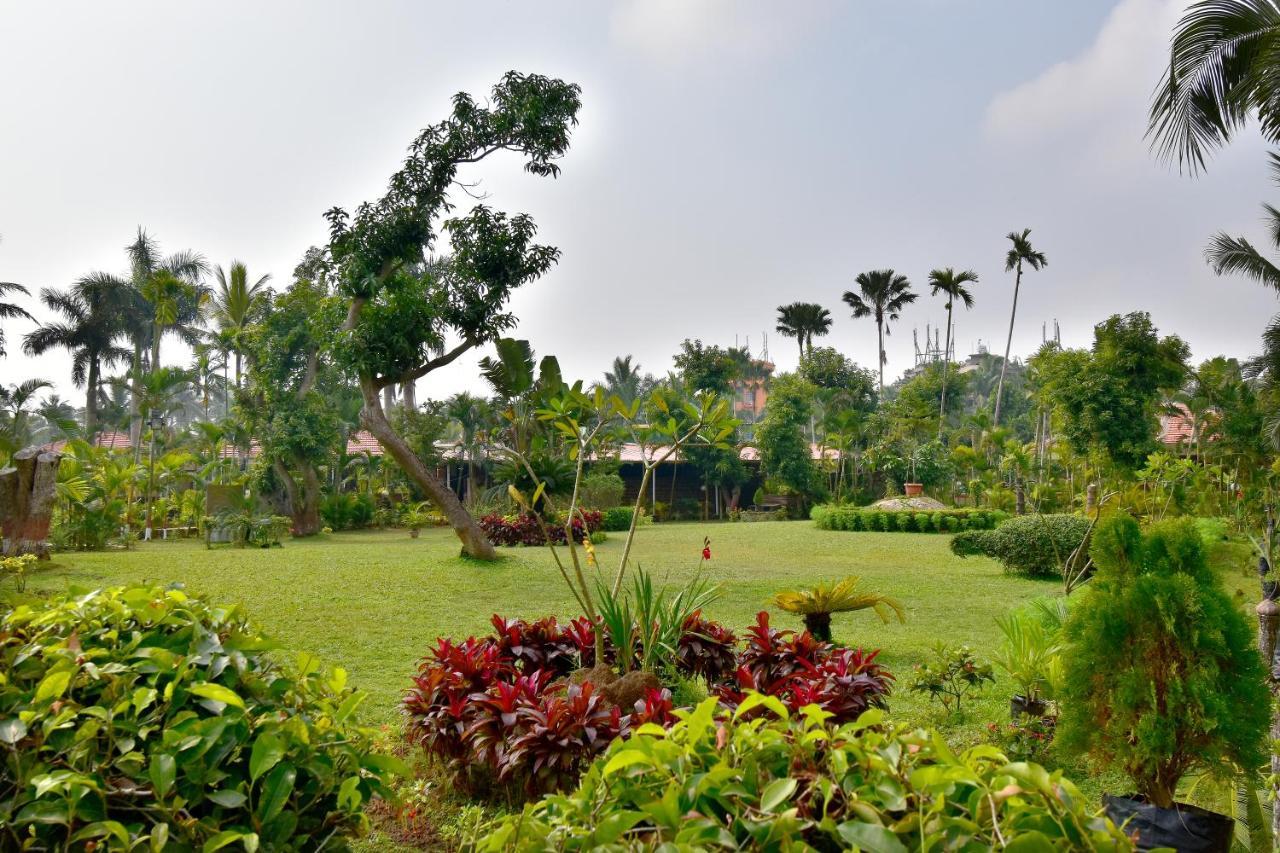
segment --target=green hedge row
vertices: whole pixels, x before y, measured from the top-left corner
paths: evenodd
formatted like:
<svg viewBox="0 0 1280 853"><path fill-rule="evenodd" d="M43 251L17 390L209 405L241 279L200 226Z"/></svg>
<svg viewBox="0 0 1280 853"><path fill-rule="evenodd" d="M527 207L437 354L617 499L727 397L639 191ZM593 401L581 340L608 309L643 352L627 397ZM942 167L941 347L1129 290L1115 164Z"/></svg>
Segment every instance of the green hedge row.
<svg viewBox="0 0 1280 853"><path fill-rule="evenodd" d="M953 533L968 530L990 530L1008 518L1008 514L998 510L975 509L911 510L892 510L823 504L812 509L811 516L818 528L826 530L884 532Z"/></svg>

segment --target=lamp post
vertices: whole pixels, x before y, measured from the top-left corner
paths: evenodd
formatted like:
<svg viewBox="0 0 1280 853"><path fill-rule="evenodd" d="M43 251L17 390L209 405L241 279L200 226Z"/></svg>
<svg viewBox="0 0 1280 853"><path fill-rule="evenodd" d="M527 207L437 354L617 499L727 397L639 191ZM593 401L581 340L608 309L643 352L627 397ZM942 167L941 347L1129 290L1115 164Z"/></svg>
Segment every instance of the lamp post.
<svg viewBox="0 0 1280 853"><path fill-rule="evenodd" d="M165 424L165 418L163 413L153 409L148 420L151 431L150 446L149 471L146 502L146 518L144 536L144 541L150 541L152 537L153 517L154 469L155 462L156 434Z"/></svg>

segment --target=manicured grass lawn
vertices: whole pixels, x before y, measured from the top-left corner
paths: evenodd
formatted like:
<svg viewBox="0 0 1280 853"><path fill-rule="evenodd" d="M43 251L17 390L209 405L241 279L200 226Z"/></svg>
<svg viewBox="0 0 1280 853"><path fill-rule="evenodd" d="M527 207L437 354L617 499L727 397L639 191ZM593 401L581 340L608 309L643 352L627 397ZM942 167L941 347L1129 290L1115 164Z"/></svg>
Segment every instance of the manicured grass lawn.
<svg viewBox="0 0 1280 853"><path fill-rule="evenodd" d="M55 590L73 584L94 586L144 582L183 582L188 590L225 602L242 602L265 630L288 648L311 652L347 669L352 682L371 694L363 713L369 723L396 723L396 703L417 661L438 637L487 632L490 614L525 617L575 615L575 606L545 549L503 549L500 563L486 564L459 558L457 541L447 530L431 529L415 541L402 531L343 533L287 543L284 548L268 550L205 549L199 542L142 543L134 552L64 554L32 579L36 589ZM806 521L730 525L668 524L641 528L632 554L658 579L678 583L696 571L704 534L712 538L713 559L703 568L724 590L709 615L740 631L778 590L853 573L862 576L864 588L895 595L907 606L907 623L883 625L869 612L834 617L835 638L847 644L883 649L882 660L904 683L939 638L972 646L987 657L1000 641L993 617L1031 598L1060 594L1059 583L1008 578L996 563L983 558L958 559L949 553L947 535L819 531ZM1012 684L1001 677L953 734L968 741L986 721L1006 721ZM933 721L926 699L900 688L890 703L895 716L921 723ZM620 535L597 548L601 565L611 574L622 546ZM798 628L798 618L772 610L774 625Z"/></svg>

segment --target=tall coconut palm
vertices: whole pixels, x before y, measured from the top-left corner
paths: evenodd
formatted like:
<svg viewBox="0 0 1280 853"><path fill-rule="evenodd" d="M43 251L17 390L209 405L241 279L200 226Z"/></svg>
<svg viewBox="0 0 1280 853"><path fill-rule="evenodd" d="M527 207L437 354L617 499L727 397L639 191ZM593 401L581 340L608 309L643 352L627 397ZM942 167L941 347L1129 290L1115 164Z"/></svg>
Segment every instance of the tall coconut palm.
<svg viewBox="0 0 1280 853"><path fill-rule="evenodd" d="M1047 265L1045 254L1034 249L1029 240L1030 228L1019 232L1010 232L1006 237L1012 244L1006 255L1006 272L1015 271L1015 288L1006 348L1000 372L1000 377L997 387L993 421L997 425L999 424L1006 371L1010 356L1012 338L1016 316L1017 305L1024 265L1038 271Z"/></svg>
<svg viewBox="0 0 1280 853"><path fill-rule="evenodd" d="M271 274L265 274L250 283L246 265L236 259L226 271L220 265L213 270L218 285L212 294L211 319L220 335L225 335L234 352L235 386L239 390L242 386L242 349L238 339L266 298Z"/></svg>
<svg viewBox="0 0 1280 853"><path fill-rule="evenodd" d="M19 305L4 301L0 301L0 320L15 319L35 320L33 316ZM12 282L0 282L0 298L13 293L19 293L29 296L30 292L25 286ZM0 326L0 358L6 355L4 327Z"/></svg>
<svg viewBox="0 0 1280 853"><path fill-rule="evenodd" d="M967 310L973 307L973 296L964 284L978 283L978 274L971 269L957 273L951 266L944 269L933 269L928 276L932 295L937 296L941 294L946 298L947 322L944 350L941 398L938 431L940 438L943 430L946 406L946 390L952 343L952 320L954 303L958 298Z"/></svg>
<svg viewBox="0 0 1280 853"><path fill-rule="evenodd" d="M1171 43L1170 63L1154 94L1150 109L1148 135L1161 158L1174 161L1193 174L1204 168L1209 151L1223 146L1255 116L1264 137L1273 144L1280 143L1280 51L1280 3L1275 0L1201 0L1190 5L1176 26Z"/></svg>
<svg viewBox="0 0 1280 853"><path fill-rule="evenodd" d="M823 336L828 333L832 324L832 319L829 311L817 303L796 302L779 306L776 330L783 335L797 339L801 359L812 350L814 336Z"/></svg>
<svg viewBox="0 0 1280 853"><path fill-rule="evenodd" d="M917 300L917 294L911 291L909 279L891 269L866 271L855 278L861 292L846 291L843 295L843 300L852 310L852 318L874 317L878 332L879 358L879 390L882 398L884 389L884 365L886 361L884 338L889 333L888 324L899 319L901 310L908 304Z"/></svg>
<svg viewBox="0 0 1280 853"><path fill-rule="evenodd" d="M0 300L0 320L21 318L31 320L35 320L27 311L16 304ZM20 293L30 297L30 291L23 285L13 282L6 282L0 281L0 298L13 293ZM5 334L2 326L0 326L0 357L7 355L5 347Z"/></svg>
<svg viewBox="0 0 1280 853"><path fill-rule="evenodd" d="M123 334L111 278L93 274L80 279L66 292L46 288L41 291L41 300L45 306L62 317L61 321L44 324L24 337L23 350L29 355L36 356L53 349L65 349L72 357L72 380L76 387L85 386L85 435L91 442L99 421L97 416L103 368L127 361L130 352L116 343Z"/></svg>

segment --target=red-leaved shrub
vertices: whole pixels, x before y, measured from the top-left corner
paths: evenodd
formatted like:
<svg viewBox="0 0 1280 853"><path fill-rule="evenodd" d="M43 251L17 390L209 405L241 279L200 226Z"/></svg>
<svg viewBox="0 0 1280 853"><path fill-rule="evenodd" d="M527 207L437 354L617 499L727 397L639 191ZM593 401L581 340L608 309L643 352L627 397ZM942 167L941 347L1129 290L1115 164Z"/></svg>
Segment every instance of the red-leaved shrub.
<svg viewBox="0 0 1280 853"><path fill-rule="evenodd" d="M718 687L715 692L724 704L735 708L750 690L777 697L794 711L812 703L833 714L836 723L853 721L870 707L885 707L893 682L893 675L874 661L879 653L840 648L817 640L807 631L778 630L770 626L767 612L760 611L755 625L748 629L747 647L739 654L735 683Z"/></svg>
<svg viewBox="0 0 1280 853"><path fill-rule="evenodd" d="M547 535L556 544L567 544L563 522L550 520L540 523L538 517L528 512L508 517L494 513L481 517L479 524L491 544L509 546L538 546L547 544ZM587 535L599 531L603 524L603 513L597 510L585 510L574 517L572 525L574 540L580 544ZM546 526L546 534L543 530L544 522Z"/></svg>

